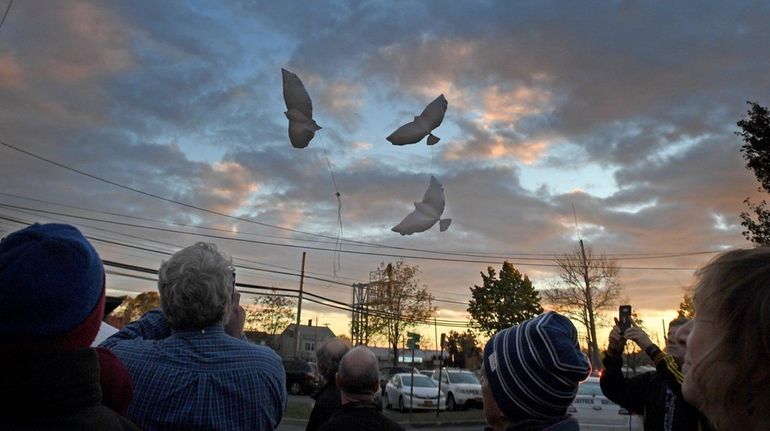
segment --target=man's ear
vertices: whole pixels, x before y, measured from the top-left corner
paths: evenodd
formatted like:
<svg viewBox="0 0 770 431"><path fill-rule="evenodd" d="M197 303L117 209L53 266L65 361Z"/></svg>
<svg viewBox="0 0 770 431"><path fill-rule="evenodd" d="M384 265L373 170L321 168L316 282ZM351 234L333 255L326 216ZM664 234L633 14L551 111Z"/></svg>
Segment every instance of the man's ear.
<svg viewBox="0 0 770 431"><path fill-rule="evenodd" d="M374 395L381 391L380 381L376 380L373 383L373 387L372 387Z"/></svg>

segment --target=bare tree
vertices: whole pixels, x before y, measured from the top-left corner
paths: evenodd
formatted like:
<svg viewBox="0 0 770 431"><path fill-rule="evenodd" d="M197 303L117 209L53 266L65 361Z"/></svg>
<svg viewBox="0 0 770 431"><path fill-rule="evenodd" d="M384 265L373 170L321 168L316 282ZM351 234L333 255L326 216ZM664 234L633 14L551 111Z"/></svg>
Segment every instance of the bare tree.
<svg viewBox="0 0 770 431"><path fill-rule="evenodd" d="M296 301L291 298L279 295L274 290L272 295L259 295L254 300L254 304L259 307L258 311L252 311L247 314L247 324L251 327L256 327L260 328L270 335L270 345L275 348L275 335L292 323L295 318Z"/></svg>
<svg viewBox="0 0 770 431"><path fill-rule="evenodd" d="M554 258L560 269L561 281L553 288L542 292L544 299L560 312L581 324L586 330L589 355L592 365L598 369L601 365L596 332L597 321L603 320L603 313L614 308L622 295L622 289L617 280L618 273L620 269L616 260L608 258L604 255L595 256L590 248L585 248L581 239L580 245L571 252Z"/></svg>
<svg viewBox="0 0 770 431"><path fill-rule="evenodd" d="M417 277L420 269L416 266L412 266L399 262L379 265L383 275L379 283L378 292L374 299L369 303L369 322L372 334L384 336L392 350L394 365L398 365L398 347L401 340L407 330L425 321L434 315L435 309L432 305L433 298L425 286L421 287Z"/></svg>

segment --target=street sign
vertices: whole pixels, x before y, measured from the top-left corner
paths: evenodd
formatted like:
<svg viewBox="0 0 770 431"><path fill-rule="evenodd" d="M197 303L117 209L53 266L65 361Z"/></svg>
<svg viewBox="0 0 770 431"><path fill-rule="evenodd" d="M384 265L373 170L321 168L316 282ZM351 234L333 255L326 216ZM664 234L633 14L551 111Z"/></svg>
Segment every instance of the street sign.
<svg viewBox="0 0 770 431"><path fill-rule="evenodd" d="M417 333L407 332L407 336L410 340L414 340L415 342L419 342L421 338L420 334Z"/></svg>

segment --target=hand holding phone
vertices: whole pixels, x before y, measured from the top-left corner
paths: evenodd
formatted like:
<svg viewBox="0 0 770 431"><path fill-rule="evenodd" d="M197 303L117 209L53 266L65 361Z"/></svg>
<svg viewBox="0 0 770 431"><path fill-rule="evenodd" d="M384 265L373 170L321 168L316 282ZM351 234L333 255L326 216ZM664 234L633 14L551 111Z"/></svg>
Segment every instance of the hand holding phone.
<svg viewBox="0 0 770 431"><path fill-rule="evenodd" d="M631 305L620 305L619 308L619 314L618 325L621 331L621 336L626 332L624 331L632 326L632 309Z"/></svg>

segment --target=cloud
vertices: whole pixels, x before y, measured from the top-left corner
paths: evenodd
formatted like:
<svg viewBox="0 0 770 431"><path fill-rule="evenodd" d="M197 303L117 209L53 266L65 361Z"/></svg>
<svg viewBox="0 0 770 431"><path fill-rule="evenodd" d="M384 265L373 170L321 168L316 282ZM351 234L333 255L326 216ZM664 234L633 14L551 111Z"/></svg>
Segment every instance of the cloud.
<svg viewBox="0 0 770 431"><path fill-rule="evenodd" d="M0 85L7 91L17 90L24 84L24 70L22 66L14 56L9 54L0 56Z"/></svg>
<svg viewBox="0 0 770 431"><path fill-rule="evenodd" d="M750 3L667 5L621 2L605 5L486 2L465 2L442 8L428 2L391 3L354 1L197 4L152 1L125 3L78 2L63 4L28 1L14 6L0 38L0 120L4 125L2 139L27 150L126 185L174 199L279 226L322 233L332 238L315 238L238 221L239 236L328 247L337 235L338 206L329 166L341 195L344 237L410 248L494 254L494 262L507 255L540 283L556 275L551 267L530 266L524 256L567 251L575 244L574 204L584 239L599 252L634 253L711 250L723 246L745 245L738 219L744 196L760 197L740 157L734 123L746 111L744 100L770 93L767 71L769 6ZM7 192L144 217L232 228L234 222L106 185L1 148L0 171ZM281 66L301 73L324 129L309 148L297 151L288 145L280 78ZM656 310L676 305L692 275L687 271L626 269L621 276L633 304ZM388 231L422 195L431 173L444 183L452 228L403 238ZM382 141L391 129L410 119L441 92L450 102L436 147L395 148ZM449 298L464 294L487 264L413 261L423 265L423 280ZM297 260L295 249L214 239L238 256L284 267ZM710 254L621 261L624 267L698 267ZM390 257L345 255L345 277L368 279L367 271ZM191 242L193 236L111 228L173 244ZM320 273L330 274L332 254L315 249L311 260ZM590 186L611 176L615 182L599 197ZM122 259L156 260L157 256L127 256L124 249L104 248ZM542 175L536 190L523 175ZM257 282L269 274L254 271L245 276ZM293 278L272 274L278 284L296 282ZM345 288L329 293L336 298L350 298ZM594 179L586 164L604 174Z"/></svg>

